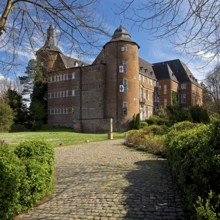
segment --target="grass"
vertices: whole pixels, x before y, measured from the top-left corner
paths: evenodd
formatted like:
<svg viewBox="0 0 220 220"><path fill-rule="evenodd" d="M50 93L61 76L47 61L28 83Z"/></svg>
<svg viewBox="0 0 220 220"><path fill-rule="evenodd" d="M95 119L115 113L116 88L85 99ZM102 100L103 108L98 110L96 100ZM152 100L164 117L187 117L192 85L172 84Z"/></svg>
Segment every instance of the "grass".
<svg viewBox="0 0 220 220"><path fill-rule="evenodd" d="M46 140L50 143L55 147L62 146L66 146L85 143L87 142L91 142L107 140L107 134L94 134L76 133L70 130L66 129L63 129L59 131L55 130L48 131L28 132L20 132L4 133L0 133L0 140L4 140L10 147L14 147L21 142L25 140L40 139ZM118 139L123 138L125 133L115 132L114 135L114 139Z"/></svg>

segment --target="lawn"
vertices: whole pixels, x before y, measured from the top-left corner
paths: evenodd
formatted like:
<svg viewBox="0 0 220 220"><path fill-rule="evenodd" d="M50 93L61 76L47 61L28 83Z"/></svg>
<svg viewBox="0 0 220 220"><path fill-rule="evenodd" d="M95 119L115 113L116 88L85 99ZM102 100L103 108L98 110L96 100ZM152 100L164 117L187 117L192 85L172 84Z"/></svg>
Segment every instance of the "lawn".
<svg viewBox="0 0 220 220"><path fill-rule="evenodd" d="M33 132L20 132L4 133L0 133L0 140L4 140L9 146L15 146L22 141L27 140L37 139L37 140L41 139L46 140L51 143L54 147L61 146L66 146L90 142L98 141L107 140L107 134L94 134L76 133L70 130L66 129L66 130L57 131L57 130ZM114 134L114 139L118 139L123 138L125 133L121 133L117 132L115 133Z"/></svg>

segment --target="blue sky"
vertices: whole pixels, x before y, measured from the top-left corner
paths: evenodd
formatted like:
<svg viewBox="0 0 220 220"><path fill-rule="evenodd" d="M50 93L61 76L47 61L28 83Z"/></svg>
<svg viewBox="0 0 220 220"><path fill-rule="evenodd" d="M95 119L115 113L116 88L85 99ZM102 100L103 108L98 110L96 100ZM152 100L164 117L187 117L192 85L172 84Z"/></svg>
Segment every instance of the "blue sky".
<svg viewBox="0 0 220 220"><path fill-rule="evenodd" d="M155 39L149 31L140 30L127 20L124 20L123 17L115 14L123 0L100 0L100 2L97 6L96 10L97 12L97 16L105 20L106 27L112 35L117 27L121 24L127 29L131 36L134 41L140 45L139 56L151 63L158 62L175 59L180 59L187 64L189 68L195 76L200 81L204 79L209 69L213 67L211 64L209 67L202 68L207 62L206 58L201 56L202 57L193 58L185 53L181 52L180 48L176 48L170 43L168 39ZM17 51L20 63L20 64L17 68L16 66L15 75L11 74L10 77L13 78L17 75L22 75L24 72L27 65L29 59L34 58L34 54L32 50L28 47L24 50L21 49ZM61 41L57 43L63 52L63 53L69 55L67 49L66 42ZM103 37L100 42L102 46L111 39L108 37ZM44 44L44 39L38 39L36 50ZM6 60L8 59L4 53L3 54L0 49L0 60ZM87 61L89 60L91 61L96 57L95 56L91 57L87 57ZM7 48L10 53L11 48ZM140 2L147 0L139 0ZM100 51L96 50L96 54ZM59 30L57 30L58 34L59 36ZM80 58L79 56L74 58ZM1 72L0 74L0 80L1 78Z"/></svg>

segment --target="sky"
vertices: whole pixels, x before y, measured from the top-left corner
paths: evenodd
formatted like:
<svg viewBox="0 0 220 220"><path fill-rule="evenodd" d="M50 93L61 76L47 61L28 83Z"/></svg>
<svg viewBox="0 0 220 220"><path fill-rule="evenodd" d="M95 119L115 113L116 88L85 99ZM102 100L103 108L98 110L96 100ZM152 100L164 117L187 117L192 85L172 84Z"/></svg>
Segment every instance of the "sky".
<svg viewBox="0 0 220 220"><path fill-rule="evenodd" d="M196 78L200 81L205 79L207 72L214 66L210 65L205 67L207 59L201 55L201 57L193 58L185 53L181 52L180 48L175 48L173 44L167 39L155 39L149 31L140 30L136 27L132 25L132 23L125 19L121 16L115 14L123 0L100 0L100 2L96 8L96 13L100 19L104 19L106 27L111 35L112 35L121 23L125 27L130 34L132 38L140 47L139 52L139 56L147 61L151 63L160 62L175 59L179 59L186 63L189 68ZM17 67L17 75L21 75L24 73L29 59L35 58L34 54L32 50L19 50L18 53L19 60L21 65ZM66 46L65 42L59 41L58 45L65 55L69 55ZM103 45L111 39L108 37L103 37L100 43ZM44 43L44 39L39 39L38 46L38 50L41 44L42 47ZM0 59L7 60L7 57L0 51ZM91 63L95 56L93 57L87 57L87 62L90 61ZM11 79L15 76L10 75ZM0 81L2 78L0 72ZM7 50L10 51L10 46ZM59 30L57 30L58 34L59 36ZM99 49L95 52L98 53Z"/></svg>

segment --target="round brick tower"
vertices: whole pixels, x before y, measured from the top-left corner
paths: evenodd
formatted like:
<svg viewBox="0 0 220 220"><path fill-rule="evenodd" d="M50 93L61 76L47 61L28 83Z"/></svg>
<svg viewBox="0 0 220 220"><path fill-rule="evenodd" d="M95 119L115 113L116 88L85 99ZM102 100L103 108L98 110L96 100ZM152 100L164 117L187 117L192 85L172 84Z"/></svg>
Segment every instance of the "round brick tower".
<svg viewBox="0 0 220 220"><path fill-rule="evenodd" d="M121 24L115 31L113 35L111 40L104 45L104 60L106 63L107 72L106 77L106 118L113 118L114 124L114 130L123 131L129 128L129 123L132 119L134 115L139 113L139 70L138 53L139 45L131 39L131 37L125 28Z"/></svg>
<svg viewBox="0 0 220 220"><path fill-rule="evenodd" d="M62 53L60 49L57 46L56 32L55 28L51 25L50 25L47 31L47 38L43 47L42 47L36 52L38 64L41 66L43 73L44 74L45 74L53 69L56 64L55 63L59 54ZM57 66L56 67L57 69Z"/></svg>

